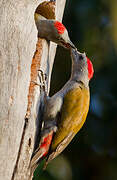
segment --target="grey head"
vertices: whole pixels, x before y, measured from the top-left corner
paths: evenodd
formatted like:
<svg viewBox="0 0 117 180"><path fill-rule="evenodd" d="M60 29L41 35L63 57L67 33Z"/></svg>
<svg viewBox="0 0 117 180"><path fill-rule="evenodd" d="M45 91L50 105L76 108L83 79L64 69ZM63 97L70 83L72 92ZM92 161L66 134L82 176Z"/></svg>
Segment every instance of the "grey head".
<svg viewBox="0 0 117 180"><path fill-rule="evenodd" d="M37 25L38 32L38 36L42 38L44 38L50 41L52 41L59 45L69 49L71 48L75 48L75 46L71 41L68 34L67 30L61 22L55 20L51 20L43 19L38 21L37 21L36 25Z"/></svg>
<svg viewBox="0 0 117 180"><path fill-rule="evenodd" d="M72 68L71 79L79 82L80 81L87 87L89 83L88 73L88 69L87 58L85 53L81 53L75 49L71 49L72 66Z"/></svg>

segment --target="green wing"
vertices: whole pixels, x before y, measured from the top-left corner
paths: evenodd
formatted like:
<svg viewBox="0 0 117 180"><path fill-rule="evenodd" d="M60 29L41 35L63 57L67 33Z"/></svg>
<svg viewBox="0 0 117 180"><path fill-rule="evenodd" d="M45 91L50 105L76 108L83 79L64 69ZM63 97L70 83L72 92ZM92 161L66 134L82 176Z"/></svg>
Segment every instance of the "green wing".
<svg viewBox="0 0 117 180"><path fill-rule="evenodd" d="M62 142L64 142L65 140L64 146L66 147L65 143L68 144L70 144L69 143L77 132L78 132L83 125L86 119L87 114L89 109L89 89L88 89L84 87L83 88L80 87L73 89L69 91L68 92L65 96L61 112L61 118L59 123L58 121L58 129L54 137L51 148L53 152L54 151L56 150L58 146L60 147ZM63 147L64 148L61 147L62 150L61 151L65 148Z"/></svg>
<svg viewBox="0 0 117 180"><path fill-rule="evenodd" d="M46 167L48 163L64 150L66 147L70 142L83 125L86 119L87 114L89 109L89 89L84 87L79 87L79 86L76 88L71 90L65 95L61 111L61 117L59 120L58 125L58 129L53 139L51 147L50 153L46 161L45 166Z"/></svg>

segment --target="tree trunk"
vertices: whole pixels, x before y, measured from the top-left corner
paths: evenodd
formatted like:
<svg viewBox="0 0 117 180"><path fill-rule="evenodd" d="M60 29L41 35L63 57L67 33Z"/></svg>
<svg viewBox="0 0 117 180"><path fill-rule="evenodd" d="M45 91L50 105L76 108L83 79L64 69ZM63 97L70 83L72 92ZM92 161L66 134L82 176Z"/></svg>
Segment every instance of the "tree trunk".
<svg viewBox="0 0 117 180"><path fill-rule="evenodd" d="M55 54L56 50L56 45L53 43L48 44L45 39L39 39L37 43L37 31L34 20L34 13L36 8L43 0L1 0L0 5L0 31L1 29L0 38L0 156L0 179L9 180L29 180L29 165L32 153L34 149L35 143L35 139L36 133L39 133L37 127L36 121L41 113L40 111L39 113L40 101L43 101L43 97L40 93L40 87L35 85L36 84L32 81L39 82L38 74L38 70L40 69L47 74L48 79L46 83L49 91L51 73ZM56 18L61 21L62 17L65 3L65 0L57 0L56 5ZM38 47L36 49L36 42Z"/></svg>

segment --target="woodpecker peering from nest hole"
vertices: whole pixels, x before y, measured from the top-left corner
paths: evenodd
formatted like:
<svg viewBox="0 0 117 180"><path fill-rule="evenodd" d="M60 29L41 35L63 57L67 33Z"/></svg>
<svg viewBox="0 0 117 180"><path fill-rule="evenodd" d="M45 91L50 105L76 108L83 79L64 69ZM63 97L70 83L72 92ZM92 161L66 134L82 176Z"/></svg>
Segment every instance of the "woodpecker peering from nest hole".
<svg viewBox="0 0 117 180"><path fill-rule="evenodd" d="M44 2L40 4L38 8L36 9L35 16L35 21L37 28L38 32L38 36L41 38L45 38L47 40L52 41L59 45L69 49L70 48L76 48L72 42L71 41L69 37L68 32L65 26L60 22L56 20L55 19L55 12L54 7L55 3L53 0L52 2L44 1Z"/></svg>

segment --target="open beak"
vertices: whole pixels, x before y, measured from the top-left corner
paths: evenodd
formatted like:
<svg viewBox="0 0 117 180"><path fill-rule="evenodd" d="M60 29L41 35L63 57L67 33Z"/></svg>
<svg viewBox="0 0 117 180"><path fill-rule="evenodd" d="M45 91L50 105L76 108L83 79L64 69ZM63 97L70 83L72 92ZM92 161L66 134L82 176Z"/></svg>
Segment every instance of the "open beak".
<svg viewBox="0 0 117 180"><path fill-rule="evenodd" d="M69 40L67 43L66 43L62 41L61 42L62 45L68 49L74 48L72 49L77 49L73 43Z"/></svg>
<svg viewBox="0 0 117 180"><path fill-rule="evenodd" d="M70 45L68 46L74 49L77 49L73 43L69 40L70 41L66 44Z"/></svg>
<svg viewBox="0 0 117 180"><path fill-rule="evenodd" d="M75 48L76 49L72 48L71 48L71 55L73 59L80 59L84 57L82 56L87 56L83 53L81 53Z"/></svg>

